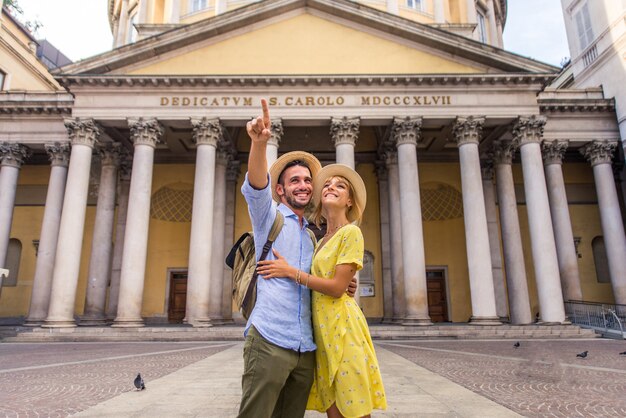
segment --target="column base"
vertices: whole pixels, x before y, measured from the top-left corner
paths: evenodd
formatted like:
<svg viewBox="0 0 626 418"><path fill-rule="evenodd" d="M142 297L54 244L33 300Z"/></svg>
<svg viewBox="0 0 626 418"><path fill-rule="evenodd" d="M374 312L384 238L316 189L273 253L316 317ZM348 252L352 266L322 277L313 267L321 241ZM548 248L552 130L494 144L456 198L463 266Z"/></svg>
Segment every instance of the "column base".
<svg viewBox="0 0 626 418"><path fill-rule="evenodd" d="M45 319L29 319L27 318L22 325L26 327L40 327L45 323Z"/></svg>
<svg viewBox="0 0 626 418"><path fill-rule="evenodd" d="M547 322L542 321L538 321L534 324L538 325L547 326L566 325L570 325L573 324L569 321L567 320L562 321L564 322L552 321L545 321Z"/></svg>
<svg viewBox="0 0 626 418"><path fill-rule="evenodd" d="M44 328L73 328L77 327L76 322L73 320L50 320L46 319L41 327Z"/></svg>
<svg viewBox="0 0 626 418"><path fill-rule="evenodd" d="M142 318L134 318L122 319L116 318L111 326L113 328L134 328L143 327L146 325L145 324Z"/></svg>
<svg viewBox="0 0 626 418"><path fill-rule="evenodd" d="M211 318L207 318L203 319L197 319L193 321L190 325L191 325L195 328L205 328L212 327L215 325L215 321L210 319Z"/></svg>
<svg viewBox="0 0 626 418"><path fill-rule="evenodd" d="M424 318L410 317L408 316L402 319L401 325L406 326L432 326L433 324L430 318Z"/></svg>
<svg viewBox="0 0 626 418"><path fill-rule="evenodd" d="M472 316L470 319L469 323L470 325L493 326L497 326L502 325L502 323L499 319L499 318L495 316L493 317L477 317Z"/></svg>

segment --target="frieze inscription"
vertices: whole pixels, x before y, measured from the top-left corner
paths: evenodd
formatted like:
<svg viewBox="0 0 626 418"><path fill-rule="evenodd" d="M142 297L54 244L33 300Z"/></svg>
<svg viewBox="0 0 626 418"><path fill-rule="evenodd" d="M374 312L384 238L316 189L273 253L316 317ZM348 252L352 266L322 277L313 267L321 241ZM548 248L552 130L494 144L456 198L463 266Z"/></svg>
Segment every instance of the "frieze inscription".
<svg viewBox="0 0 626 418"><path fill-rule="evenodd" d="M385 107L402 106L452 106L453 96L445 95L338 95L298 95L296 96L274 96L268 97L269 106L298 107L312 107L375 106ZM160 107L251 107L260 105L260 98L254 98L250 96L160 96Z"/></svg>

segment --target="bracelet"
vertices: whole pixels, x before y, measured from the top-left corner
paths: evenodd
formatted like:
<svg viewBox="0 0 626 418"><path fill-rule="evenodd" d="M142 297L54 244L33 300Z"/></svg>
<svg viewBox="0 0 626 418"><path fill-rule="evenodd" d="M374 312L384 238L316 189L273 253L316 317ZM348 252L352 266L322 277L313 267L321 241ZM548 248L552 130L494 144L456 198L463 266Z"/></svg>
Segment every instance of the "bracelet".
<svg viewBox="0 0 626 418"><path fill-rule="evenodd" d="M301 276L301 271L299 270L297 270L296 276L295 280L296 278L296 283L300 285L301 285L300 274Z"/></svg>
<svg viewBox="0 0 626 418"><path fill-rule="evenodd" d="M305 287L309 288L308 287L309 279L311 275L309 274L311 273L307 273L307 277L305 285Z"/></svg>

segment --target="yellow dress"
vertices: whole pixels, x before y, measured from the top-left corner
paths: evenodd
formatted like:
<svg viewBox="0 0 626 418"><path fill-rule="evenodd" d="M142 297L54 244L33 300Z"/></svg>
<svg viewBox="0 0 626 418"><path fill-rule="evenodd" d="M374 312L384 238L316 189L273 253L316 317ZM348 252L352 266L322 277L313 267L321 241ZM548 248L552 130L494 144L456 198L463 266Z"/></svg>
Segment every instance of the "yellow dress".
<svg viewBox="0 0 626 418"><path fill-rule="evenodd" d="M386 409L386 399L378 363L365 317L353 298L345 294L341 298L336 298L312 291L312 313L315 342L317 346L315 380L308 400L307 409L324 412L335 402L343 417L360 417L371 413L373 409ZM311 271L313 275L333 280L336 265L354 263L360 271L363 265L364 243L361 231L356 225L347 225L336 232L325 245L318 250L314 256Z"/></svg>

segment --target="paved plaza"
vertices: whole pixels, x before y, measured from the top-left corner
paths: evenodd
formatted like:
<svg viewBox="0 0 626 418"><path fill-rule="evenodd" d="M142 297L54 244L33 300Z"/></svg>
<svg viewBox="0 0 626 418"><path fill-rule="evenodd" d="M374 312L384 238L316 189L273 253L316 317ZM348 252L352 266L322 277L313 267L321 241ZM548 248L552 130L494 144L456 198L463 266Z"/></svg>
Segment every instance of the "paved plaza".
<svg viewBox="0 0 626 418"><path fill-rule="evenodd" d="M521 340L520 348L514 348L512 340L377 340L376 344L389 404L387 412L375 411L373 417L503 417L510 416L601 417L626 417L626 356L618 353L626 351L626 342L602 339ZM109 342L87 343L0 343L0 416L17 417L44 416L123 417L227 417L236 415L240 393L241 355L242 342ZM135 391L132 382L138 371L145 378L146 391ZM577 358L576 353L589 351L587 358ZM310 411L306 418L324 416Z"/></svg>

